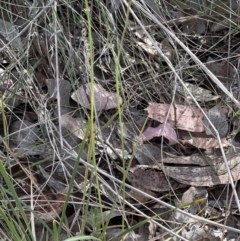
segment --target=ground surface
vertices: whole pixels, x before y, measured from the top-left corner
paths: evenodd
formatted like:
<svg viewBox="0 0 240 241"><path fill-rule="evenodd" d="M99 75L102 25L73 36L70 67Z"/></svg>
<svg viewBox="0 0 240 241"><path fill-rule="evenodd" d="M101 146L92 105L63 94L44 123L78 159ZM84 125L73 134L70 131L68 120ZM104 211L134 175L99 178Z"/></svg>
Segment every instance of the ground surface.
<svg viewBox="0 0 240 241"><path fill-rule="evenodd" d="M100 240L239 240L240 206L238 201L239 185L239 115L240 99L239 58L240 54L239 5L237 1L187 1L119 1L21 1L1 1L0 24L1 117L0 122L1 161L0 165L1 179L0 236L2 240L63 240L81 235L77 240L87 240L90 235Z"/></svg>

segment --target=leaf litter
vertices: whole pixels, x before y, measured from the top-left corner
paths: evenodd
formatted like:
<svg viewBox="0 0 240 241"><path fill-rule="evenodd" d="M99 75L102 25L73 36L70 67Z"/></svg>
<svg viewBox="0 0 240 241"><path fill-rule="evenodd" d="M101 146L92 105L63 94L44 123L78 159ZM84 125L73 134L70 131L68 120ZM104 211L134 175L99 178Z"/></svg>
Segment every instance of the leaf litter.
<svg viewBox="0 0 240 241"><path fill-rule="evenodd" d="M126 22L125 4L121 1L101 3L101 7L106 5L105 11L109 16L106 20L97 22L98 28L92 28L94 51L94 79L93 88L94 104L90 102L91 96L89 59L90 55L86 23L79 18L79 25L68 29L71 23L61 25L65 31L58 33L59 40L55 41L49 29L31 28L23 35L18 35L33 10L20 0L17 9L8 10L0 16L1 46L10 43L1 53L1 95L4 106L1 110L1 156L3 162L16 187L16 191L20 199L30 206L30 198L34 201L34 212L38 214L37 225L41 225L39 218L48 224L60 218L65 202L75 207L73 213L67 216L70 232L75 236L79 231L79 220L85 219L87 225L80 232L89 233L97 238L106 236L106 240L120 238L123 229L118 227L124 222L124 229L139 226L125 236L126 240L174 239L170 231L174 230L182 236L182 240L237 240L239 223L238 204L234 198L230 204L227 190L221 193L222 189L235 190L239 196L239 185L231 186L227 165L234 182L239 181L239 155L236 150L237 142L232 139L239 132L236 120L239 114L233 98L239 99L239 35L235 26L238 22L236 1L231 1L232 17L228 19L224 1L213 1L211 10L206 1L167 1L161 6L154 1L148 0L137 3L133 2L134 9L146 15L151 11L150 16L141 18L141 25L132 12L126 28L125 35L119 35L121 28L115 29L119 22ZM90 169L84 162L92 165L92 159L88 133L91 104L94 106L95 115L93 120L96 169ZM99 224L101 218L97 194L100 189L104 201L103 222L109 225L104 235ZM203 66L212 72L229 92L233 96L228 96L211 80L211 76L203 74ZM184 48L177 44L176 38L180 38L204 65L198 65L189 57ZM83 6L72 3L73 7L64 6L70 11L76 8L83 19L86 11ZM69 193L72 199L65 200L74 168L78 170ZM80 210L85 207L85 196L88 195L90 215L85 217ZM100 4L94 1L91 11L92 16L99 16ZM177 36L174 40L155 20L155 18ZM192 215L191 217L175 209L167 210L170 203ZM224 232L217 225L224 218L228 226ZM119 46L122 46L119 62L114 57ZM113 39L109 42L106 26L110 26ZM12 24L9 13L20 16ZM173 80L179 74L185 86ZM207 225L208 218L203 221L206 216L215 221L215 225ZM231 37L226 41L225 35L228 30L231 25ZM24 209L27 218L31 220L32 214L30 210ZM146 219L143 214L147 214L153 218L142 224ZM61 5L59 9L59 18L63 23ZM226 154L227 166L224 161L221 150ZM24 51L27 64L20 57ZM6 188L6 183L1 179L1 185ZM121 81L117 85L115 80L119 77ZM154 41L150 39L145 30L152 36ZM123 181L123 186L114 181ZM230 215L225 217L225 208ZM97 23L92 17L93 27ZM76 168L76 160L81 160ZM120 72L115 74L116 66ZM118 41L124 36L123 43ZM60 106L55 102L59 98ZM218 130L216 134L211 126ZM58 135L62 127L62 136ZM122 210L123 198L125 210ZM235 233L229 229L235 227ZM156 221L161 218L161 225ZM114 204L113 212L109 211ZM217 133L220 137L220 141L216 137ZM26 48L25 40L29 41ZM176 72L172 71L171 64ZM96 179L100 182L98 187ZM63 231L62 236L67 237ZM122 188L126 184L131 185Z"/></svg>
<svg viewBox="0 0 240 241"><path fill-rule="evenodd" d="M121 97L117 97L115 93L112 93L105 90L101 85L96 84L93 86L94 94L94 107L96 111L107 110L117 108L117 104L118 102L117 98L119 98L119 103L122 104L122 100ZM71 96L73 100L74 100L82 106L87 108L90 109L90 84L86 84L82 86L81 86L74 92L73 92Z"/></svg>

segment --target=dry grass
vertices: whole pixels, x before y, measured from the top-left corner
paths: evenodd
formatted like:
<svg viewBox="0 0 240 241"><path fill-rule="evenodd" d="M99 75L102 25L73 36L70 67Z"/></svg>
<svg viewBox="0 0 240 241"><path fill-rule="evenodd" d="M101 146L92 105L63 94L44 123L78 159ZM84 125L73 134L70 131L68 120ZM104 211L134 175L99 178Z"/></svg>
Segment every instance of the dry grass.
<svg viewBox="0 0 240 241"><path fill-rule="evenodd" d="M211 108L217 102L198 101L187 86L188 82L209 90L214 94L221 96L221 102L231 110L233 116L238 114L239 104L239 29L237 8L232 6L233 10L213 1L205 6L187 0L186 5L173 1L130 1L37 1L2 1L0 5L0 20L5 20L5 25L0 22L1 78L2 87L1 130L1 153L0 171L2 175L0 198L2 202L0 210L0 236L2 240L82 240L93 239L90 235L100 240L121 240L125 237L129 240L141 240L141 228L149 222L157 231L149 240L171 240L172 235L182 240L189 240L181 236L186 224L178 224L165 218L164 214L172 214L177 208L173 201L180 194L175 194L170 186L168 193L161 194L156 197L131 185L126 181L129 169L136 164L135 152L140 143L140 137L146 125L153 125L147 118L145 109L149 102L198 106L206 117L203 107ZM97 111L94 107L94 87L97 83L109 92L117 94L116 109ZM69 96L85 83L90 85L90 108L84 108ZM182 205L178 212L188 216L199 222L230 231L238 232L235 227L199 216L186 213ZM161 145L161 156L166 152L174 156L185 155L183 149ZM221 154L227 166L226 152L216 128L212 125L216 137L220 145ZM70 121L66 124L61 116L66 113L80 122L85 124L83 128ZM148 199L148 203L140 203L136 197L129 199L130 190ZM228 168L229 182L233 190L233 199L238 199L234 181ZM210 68L209 63L223 62L225 73L220 72L216 66ZM187 98L178 92L177 86L182 86L191 97ZM154 204L158 204L161 213L152 208ZM53 216L43 219L46 210ZM236 208L240 210L239 201ZM120 166L122 173L116 168ZM41 171L41 166L47 173Z"/></svg>

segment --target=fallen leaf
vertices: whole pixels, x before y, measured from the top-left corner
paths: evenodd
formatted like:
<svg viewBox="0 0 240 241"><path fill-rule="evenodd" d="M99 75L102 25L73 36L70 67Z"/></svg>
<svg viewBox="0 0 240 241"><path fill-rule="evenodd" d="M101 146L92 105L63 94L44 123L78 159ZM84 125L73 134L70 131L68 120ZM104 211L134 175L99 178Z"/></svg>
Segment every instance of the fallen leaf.
<svg viewBox="0 0 240 241"><path fill-rule="evenodd" d="M208 150L206 149L216 148L220 148L220 145L217 139L209 135L207 135L204 133L196 133L192 132L191 134L188 132L183 130L179 130L178 132L179 138L181 138L180 142L184 144L189 144L193 146L198 148ZM227 138L222 138L221 140L221 144L223 147L227 147L232 145L225 139Z"/></svg>
<svg viewBox="0 0 240 241"><path fill-rule="evenodd" d="M168 41L168 40L165 39L158 45L159 47L162 51L162 52L170 61L174 61L174 60L176 57L176 51L171 45Z"/></svg>
<svg viewBox="0 0 240 241"><path fill-rule="evenodd" d="M205 149L205 150L213 148L220 148L220 145L217 139L213 138L205 137L207 138L196 137L194 137L185 141L182 141L183 144L187 144L186 143L198 148ZM221 144L224 148L225 147L232 145L225 139L227 138L223 138L222 140L221 138Z"/></svg>
<svg viewBox="0 0 240 241"><path fill-rule="evenodd" d="M130 203L134 203L133 202L132 200L136 201L140 203L145 203L149 201L150 199L151 198L144 196L146 195L143 195L137 191L133 190L131 190L126 193L125 198L128 198ZM135 185L134 187L140 190L145 193L154 197L158 197L157 196L156 192L151 191L149 188L145 188L141 186Z"/></svg>
<svg viewBox="0 0 240 241"><path fill-rule="evenodd" d="M72 87L71 86L70 82L63 79L59 80L59 90L60 100L61 105L65 106L69 106L70 92ZM46 79L47 85L49 96L54 99L57 99L57 95L56 82L54 79Z"/></svg>
<svg viewBox="0 0 240 241"><path fill-rule="evenodd" d="M139 238L137 234L136 235L134 231L131 231L124 235L123 233L122 235L123 231L121 228L113 228L109 227L105 232L104 235L106 239L106 240L123 240L128 241L139 240ZM120 237L117 239L116 238L116 237Z"/></svg>
<svg viewBox="0 0 240 241"><path fill-rule="evenodd" d="M214 58L208 57L207 61L206 66L213 74L217 76L219 80L223 82L223 83L228 81L229 79L234 77L234 71L232 66L230 62L225 60L221 60L221 61L213 59Z"/></svg>
<svg viewBox="0 0 240 241"><path fill-rule="evenodd" d="M222 106L216 105L207 112L206 114L208 118L211 122L218 132L220 137L225 137L228 131L228 125L225 113L224 112L221 107ZM206 134L211 135L215 135L215 133L209 122L205 116L203 121L205 128L205 130Z"/></svg>
<svg viewBox="0 0 240 241"><path fill-rule="evenodd" d="M49 173L47 173L39 164L38 168L43 177L47 180L47 182L48 186L49 186L53 189L54 189L56 193L60 193L62 194L67 193L68 188L64 186L57 180L52 176L54 175L49 175Z"/></svg>
<svg viewBox="0 0 240 241"><path fill-rule="evenodd" d="M40 224L43 222L41 221L47 222L51 222L55 219L59 218L59 216L63 209L66 198L66 195L60 194L46 194L46 195L28 196L30 195L20 197L21 200L25 202L29 205L27 201L34 197L34 213L38 215L39 216L35 216L35 222L36 224ZM26 216L30 218L31 216L31 211L27 209L23 211L25 211Z"/></svg>
<svg viewBox="0 0 240 241"><path fill-rule="evenodd" d="M78 118L74 118L67 114L65 114L61 116L61 123L62 127L66 128L68 131L76 136L81 139L83 139L85 134L86 128L86 121L84 119Z"/></svg>
<svg viewBox="0 0 240 241"><path fill-rule="evenodd" d="M100 152L106 153L114 160L119 159L117 158L122 158L126 160L130 158L131 157L132 149L130 143L129 145L129 140L132 140L133 136L133 134L127 127L123 121L122 125L122 129L120 131L120 127L114 123L111 124L107 127L102 128L101 133L97 138L95 144L101 149ZM122 137L125 141L124 142L124 150L122 150L121 145L121 139ZM113 133L112 135L113 131L117 133L114 136ZM107 141L108 145L105 144ZM120 135L121 137L120 139L119 137Z"/></svg>
<svg viewBox="0 0 240 241"><path fill-rule="evenodd" d="M122 100L121 97L117 97L118 96L114 93L109 92L105 90L102 86L98 84L94 84L94 107L96 111L107 110L115 108L117 108L117 99L119 98L119 103L122 104ZM73 100L74 100L82 106L86 108L90 109L90 84L85 84L78 88L71 96Z"/></svg>
<svg viewBox="0 0 240 241"><path fill-rule="evenodd" d="M11 124L10 129L10 139L14 145L14 150L19 150L23 153L30 155L39 155L45 152L46 152L46 146L44 145L37 145L37 141L39 140L40 141L39 137L41 133L39 127L33 123L26 120L16 120Z"/></svg>
<svg viewBox="0 0 240 241"><path fill-rule="evenodd" d="M170 126L166 124L160 124L157 128L149 127L142 133L142 141L146 141L150 140L155 137L163 136L164 137L169 141L169 145L173 145L177 143L178 143L177 136L175 130Z"/></svg>
<svg viewBox="0 0 240 241"><path fill-rule="evenodd" d="M233 12L237 10L239 5L238 6L238 1L236 0L215 0L215 9L216 13L217 13L222 16L227 16L225 15L229 13L229 10L232 10ZM232 21L232 19L230 20L229 18L229 21ZM228 6L230 7L227 7Z"/></svg>
<svg viewBox="0 0 240 241"><path fill-rule="evenodd" d="M207 204L208 193L205 187L190 187L188 190L183 193L182 200L182 204L190 203L196 200L198 200L200 201L195 204L191 204L190 208L189 206L188 208L188 212L194 215L198 214L204 210L206 208ZM201 199L203 200L200 200Z"/></svg>
<svg viewBox="0 0 240 241"><path fill-rule="evenodd" d="M11 42L10 46L16 51L20 52L19 53L23 51L23 46L21 38L20 38L18 30L15 25L5 20L0 19L0 30L1 34L7 41ZM10 40L15 39L12 41Z"/></svg>
<svg viewBox="0 0 240 241"><path fill-rule="evenodd" d="M189 165L208 166L212 166L221 164L223 161L222 157L214 156L215 155L204 156L200 154L193 154L190 156L180 156L172 158L164 158L160 161L165 164L170 164L170 165L174 164L185 165ZM235 156L231 156L232 159ZM154 168L157 168L157 166L154 166Z"/></svg>
<svg viewBox="0 0 240 241"><path fill-rule="evenodd" d="M222 184L229 184L229 176L226 169L225 163L223 162L215 165L201 167L195 166L179 166L175 167L171 166L165 166L164 169L166 175L173 178L180 183L198 187L205 186L212 186ZM240 179L240 164L238 155L233 155L231 156L227 156L228 164L231 171L232 177L235 182Z"/></svg>
<svg viewBox="0 0 240 241"><path fill-rule="evenodd" d="M173 61L176 54L175 55L175 51L167 41L164 40L160 43L158 43L158 47L162 50L163 54L170 60ZM147 39L148 41L144 40L148 43L144 43L142 42L138 41L135 43L147 52L147 53L154 56L158 55L158 52L155 47L149 39Z"/></svg>
<svg viewBox="0 0 240 241"><path fill-rule="evenodd" d="M149 227L150 223L145 223L139 227L138 228L138 233L139 239L138 237L137 241L142 241L151 240L149 239L150 237L150 232ZM152 238L154 237L153 235Z"/></svg>
<svg viewBox="0 0 240 241"><path fill-rule="evenodd" d="M164 163L164 172L167 177L170 177L180 183L197 187L206 186L212 186L222 184L226 184L229 182L229 178L223 158L220 155L219 157L213 156L205 156L197 154L198 155L193 155L184 157L164 158L162 159L162 163ZM228 165L231 171L234 181L240 180L240 167L239 154L237 153L235 154L230 154L226 155ZM143 165L139 165L129 170L134 172L140 168L144 169L149 169L149 166ZM151 166L152 170L162 170L162 167L159 165ZM142 183L146 183L143 180ZM148 173L152 176L153 174ZM174 166L171 164L175 164Z"/></svg>
<svg viewBox="0 0 240 241"><path fill-rule="evenodd" d="M193 106L175 105L163 104L153 103L149 103L149 105L145 110L149 111L148 112L148 117L163 123L166 121L170 126L175 127L179 129L186 130L194 132L203 132L204 130L204 126L202 121L204 116L201 110ZM205 107L202 111L206 111Z"/></svg>
<svg viewBox="0 0 240 241"><path fill-rule="evenodd" d="M96 222L103 222L101 221L107 222L111 219L117 217L121 217L121 213L122 214L120 210L107 210L102 212L97 213L89 212L90 213L86 215L85 220L86 222L92 226L92 228L94 228L96 224Z"/></svg>
<svg viewBox="0 0 240 241"><path fill-rule="evenodd" d="M11 85L12 87L14 83L12 79L11 78L7 78L2 82L4 83L0 83L0 95L4 95L5 91L10 89Z"/></svg>
<svg viewBox="0 0 240 241"><path fill-rule="evenodd" d="M206 232L204 224L200 222L196 222L196 221L193 223L188 227L183 229L181 233L182 237L190 241L194 241L198 240L201 241L205 240L218 241L220 240L218 236L217 238L214 234L214 232ZM218 229L216 232L221 233L220 229L219 231Z"/></svg>
<svg viewBox="0 0 240 241"><path fill-rule="evenodd" d="M182 198L180 203L176 202L176 206L180 204L183 205L187 205L185 208L187 212L192 214L195 215L200 215L200 213L204 214L204 212L208 204L208 199L207 201L208 195L208 194L207 190L203 187L190 187L188 190L183 193ZM194 221L194 219L178 211L175 211L174 213L174 217L178 222L183 223L189 223L193 221ZM192 202L197 201L194 203Z"/></svg>
<svg viewBox="0 0 240 241"><path fill-rule="evenodd" d="M141 191L150 195L154 197L157 197L157 192L163 192L168 191L172 188L175 190L186 186L179 183L174 180L174 179L166 177L164 173L158 169L151 169L147 166L138 165L131 168L128 173L127 178L131 185ZM142 203L146 202L150 199L149 198L134 190L131 190L127 192L127 196L126 197L137 200L137 201ZM123 170L120 166L116 166L118 170L123 171Z"/></svg>
<svg viewBox="0 0 240 241"><path fill-rule="evenodd" d="M111 200L113 203L116 198L116 194L123 197L125 195L125 191L127 191L130 189L126 188L125 190L121 189L117 183L115 183L111 180L106 180L105 184L100 184L100 188L102 193L110 200ZM115 192L111 191L114 190L115 190ZM84 179L83 182L84 184Z"/></svg>
<svg viewBox="0 0 240 241"><path fill-rule="evenodd" d="M231 19L225 18L222 20L217 21L214 23L212 25L210 29L210 33L222 31L227 30L228 27L230 22L233 23L238 24L239 20L239 16L232 16L232 18Z"/></svg>
<svg viewBox="0 0 240 241"><path fill-rule="evenodd" d="M156 146L152 144L147 143L142 145L141 145L137 147L135 154L135 158L137 159L140 164L145 165L154 165L160 162L161 162L161 149Z"/></svg>
<svg viewBox="0 0 240 241"><path fill-rule="evenodd" d="M195 34L199 35L203 34L206 30L206 26L207 22L205 19L197 18L190 18L192 19L186 20L183 24L183 32L187 34Z"/></svg>
<svg viewBox="0 0 240 241"><path fill-rule="evenodd" d="M209 90L201 87L196 84L185 83L186 86L191 93L197 101L200 101L205 102L215 100L219 98L221 97L217 95L212 95L212 91ZM182 95L187 99L191 101L193 101L191 96L190 95L182 85L177 84L176 88L177 92L178 92ZM172 86L174 86L176 84L172 82Z"/></svg>
<svg viewBox="0 0 240 241"><path fill-rule="evenodd" d="M73 150L77 153L78 153L80 144L82 143L82 139L77 137L75 134L70 132L70 131L63 127L62 130L62 134L66 142L68 143L70 149L71 146L71 150ZM87 157L88 148L86 144L83 148L82 153L81 151L80 158L86 161ZM71 166L73 159L71 159L70 157L64 160L69 163L67 164ZM64 155L67 155L68 151L67 152L64 148L62 151L63 156ZM59 165L58 167L60 168L61 167L62 169L62 166ZM80 134L80 129L78 133ZM64 168L62 171L64 172ZM80 136L82 136L81 134ZM63 154L64 153L66 154Z"/></svg>
<svg viewBox="0 0 240 241"><path fill-rule="evenodd" d="M133 168L132 167L128 174L127 179L133 186L139 188L139 189L144 188L152 191L159 192L169 191L170 188L169 185L175 190L180 187L179 183L172 179L168 179L162 171L151 169L148 167L137 166Z"/></svg>

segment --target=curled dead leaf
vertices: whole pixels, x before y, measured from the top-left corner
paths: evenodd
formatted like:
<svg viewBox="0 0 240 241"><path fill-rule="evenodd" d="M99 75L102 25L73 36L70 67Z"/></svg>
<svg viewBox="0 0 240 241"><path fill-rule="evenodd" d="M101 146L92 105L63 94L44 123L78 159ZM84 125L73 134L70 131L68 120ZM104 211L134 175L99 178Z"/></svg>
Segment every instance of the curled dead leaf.
<svg viewBox="0 0 240 241"><path fill-rule="evenodd" d="M170 126L166 124L160 124L157 128L149 127L142 133L142 140L145 141L151 140L152 138L162 136L166 138L169 142L169 145L173 145L177 143L178 143L177 136L175 130Z"/></svg>
<svg viewBox="0 0 240 241"><path fill-rule="evenodd" d="M102 86L98 84L94 84L94 107L96 111L107 110L115 108L117 108L118 100L119 97L119 103L122 104L122 98L117 96L115 93L112 93L105 90ZM71 96L73 100L74 100L82 106L86 108L90 109L91 104L90 103L90 95L91 91L90 88L90 84L87 84L80 86Z"/></svg>
<svg viewBox="0 0 240 241"><path fill-rule="evenodd" d="M204 131L203 118L204 116L201 110L193 106L175 105L164 104L154 103L149 103L149 105L145 110L149 111L148 112L148 117L163 123L166 121L170 126L175 127L179 129L191 131L196 132L202 132ZM206 111L205 107L202 111Z"/></svg>

